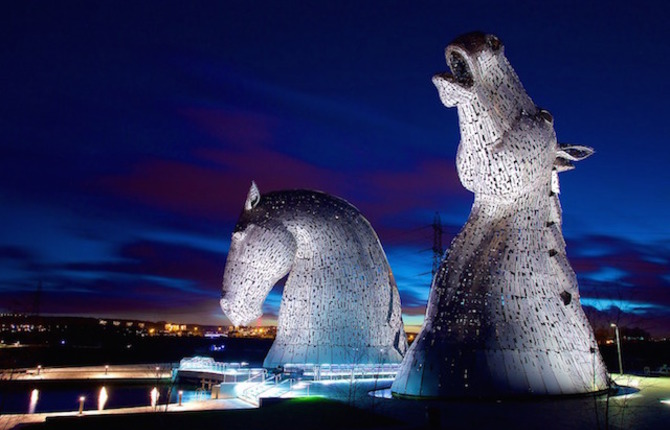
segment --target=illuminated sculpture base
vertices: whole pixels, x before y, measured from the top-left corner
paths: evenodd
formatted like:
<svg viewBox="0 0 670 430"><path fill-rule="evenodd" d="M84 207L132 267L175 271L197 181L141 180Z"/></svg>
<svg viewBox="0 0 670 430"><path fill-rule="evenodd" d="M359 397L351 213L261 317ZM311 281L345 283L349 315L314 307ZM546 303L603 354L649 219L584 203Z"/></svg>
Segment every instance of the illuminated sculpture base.
<svg viewBox="0 0 670 430"><path fill-rule="evenodd" d="M390 363L400 363L402 360L402 356L396 349L391 349L387 352L384 345L379 345L375 347L365 347L357 348L353 347L349 344L341 345L322 346L306 345L296 345L291 342L283 342L280 343L274 342L263 363L263 367L272 368L279 366L283 366L288 363L317 364L367 364Z"/></svg>

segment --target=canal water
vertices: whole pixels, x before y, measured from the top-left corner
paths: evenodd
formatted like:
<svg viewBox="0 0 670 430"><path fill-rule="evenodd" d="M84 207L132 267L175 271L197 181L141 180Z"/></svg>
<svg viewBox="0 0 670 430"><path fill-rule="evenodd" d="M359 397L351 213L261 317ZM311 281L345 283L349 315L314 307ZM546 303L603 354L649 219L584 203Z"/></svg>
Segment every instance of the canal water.
<svg viewBox="0 0 670 430"><path fill-rule="evenodd" d="M44 346L15 348L6 348L0 356L0 364L5 364L4 368L35 368L38 364L44 366L95 366L125 364L148 363L148 368L152 368L155 363L178 363L182 358L203 355L209 356L220 362L233 362L248 361L250 367L260 366L272 343L272 339L250 339L238 338L214 339L195 337L178 338L158 337L145 339L136 339L132 348L126 348L125 344L117 349L48 347ZM52 381L48 380L34 381L0 381L0 414L29 412L32 390L39 390L34 412L78 411L80 397L85 397L84 410L97 410L100 390L103 386L102 381ZM108 398L104 409L143 406L151 405L150 391L156 386L160 394L158 403L164 405L169 392L171 402L178 402L178 390L184 390L183 401L199 397L195 387L184 384L170 387L170 381L145 380L141 381L127 381L109 380L104 383Z"/></svg>

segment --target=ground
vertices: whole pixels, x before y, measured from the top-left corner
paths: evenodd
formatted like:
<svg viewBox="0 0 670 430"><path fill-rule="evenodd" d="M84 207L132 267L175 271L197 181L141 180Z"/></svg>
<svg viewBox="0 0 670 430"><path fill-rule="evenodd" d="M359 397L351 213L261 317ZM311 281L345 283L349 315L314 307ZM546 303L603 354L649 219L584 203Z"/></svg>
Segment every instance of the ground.
<svg viewBox="0 0 670 430"><path fill-rule="evenodd" d="M371 390L381 390L390 386L390 380L347 381L303 384L293 393L297 398L255 409L217 410L215 408L237 408L246 406L238 400L210 400L181 407L174 405L154 411L147 407L124 411L86 412L83 417L74 413L51 417L40 423L24 423L21 428L38 430L123 428L152 429L213 428L250 430L276 428L290 428L310 430L347 429L426 429L431 428L456 429L514 429L518 428L543 430L560 429L665 429L670 421L670 378L613 375L616 383L633 388L626 395L532 400L448 401L428 401L406 400L369 396ZM0 429L10 428L18 422L5 416L0 421Z"/></svg>

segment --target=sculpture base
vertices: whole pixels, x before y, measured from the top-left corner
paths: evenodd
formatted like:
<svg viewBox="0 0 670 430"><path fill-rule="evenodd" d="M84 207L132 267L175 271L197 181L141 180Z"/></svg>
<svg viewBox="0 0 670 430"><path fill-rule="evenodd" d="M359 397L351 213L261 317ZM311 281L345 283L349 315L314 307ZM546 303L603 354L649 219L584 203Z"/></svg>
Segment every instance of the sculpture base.
<svg viewBox="0 0 670 430"><path fill-rule="evenodd" d="M520 401L551 400L555 400L581 398L595 396L593 397L603 396L616 391L614 388L609 387L597 391L568 394L520 394L472 396L419 396L390 392L393 398L405 400L428 401L448 401L488 402L504 400Z"/></svg>
<svg viewBox="0 0 670 430"><path fill-rule="evenodd" d="M371 364L400 363L403 357L395 348L389 347L384 348L380 347L369 347L353 348L349 346L299 345L279 345L275 342L268 353L263 363L263 367L268 368L275 368L279 366L283 366L288 363L293 364Z"/></svg>

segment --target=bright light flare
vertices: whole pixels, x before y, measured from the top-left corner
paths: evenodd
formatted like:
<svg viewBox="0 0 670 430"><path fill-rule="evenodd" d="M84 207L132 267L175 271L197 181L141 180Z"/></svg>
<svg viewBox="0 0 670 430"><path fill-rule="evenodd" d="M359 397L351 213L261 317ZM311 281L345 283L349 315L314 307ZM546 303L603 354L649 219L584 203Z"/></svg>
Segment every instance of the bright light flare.
<svg viewBox="0 0 670 430"><path fill-rule="evenodd" d="M156 387L154 387L151 392L150 394L151 400L151 407L155 409L158 402L158 399L160 395Z"/></svg>
<svg viewBox="0 0 670 430"><path fill-rule="evenodd" d="M37 389L33 389L31 393L30 399L29 410L28 414L33 414L35 411L39 396L39 390Z"/></svg>
<svg viewBox="0 0 670 430"><path fill-rule="evenodd" d="M107 389L103 386L100 390L98 400L98 410L100 411L104 410L105 405L108 399Z"/></svg>

